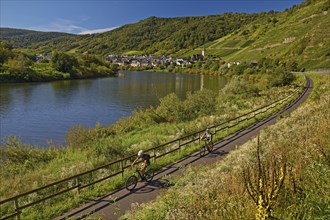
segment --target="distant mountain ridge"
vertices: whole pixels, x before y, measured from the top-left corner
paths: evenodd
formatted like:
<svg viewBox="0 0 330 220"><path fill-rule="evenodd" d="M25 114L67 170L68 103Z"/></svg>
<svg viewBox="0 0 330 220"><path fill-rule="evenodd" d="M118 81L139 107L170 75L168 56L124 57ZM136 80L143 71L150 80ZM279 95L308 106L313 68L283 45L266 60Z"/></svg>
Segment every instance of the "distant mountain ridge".
<svg viewBox="0 0 330 220"><path fill-rule="evenodd" d="M83 53L92 53L104 55L111 53L125 53L135 51L142 53L154 54L156 53L168 55L176 52L182 49L192 49L203 44L222 37L260 17L265 16L266 13L260 14L226 13L227 14L196 17L164 18L150 17L133 24L128 24L111 31L99 34L81 35L58 35L51 34L50 40L35 40L35 38L30 41L23 35L24 44L19 44L18 39L23 36L4 37L0 39L6 41L16 47L26 48L36 50L40 52L54 50L59 50L68 52ZM42 36L44 33L35 32L31 34L38 34Z"/></svg>
<svg viewBox="0 0 330 220"><path fill-rule="evenodd" d="M44 32L29 30L10 28L0 28L0 40L5 41L11 45L16 48L22 48L27 47L32 44L35 43L41 42L48 41L52 39L64 36L69 36L72 34L57 32Z"/></svg>

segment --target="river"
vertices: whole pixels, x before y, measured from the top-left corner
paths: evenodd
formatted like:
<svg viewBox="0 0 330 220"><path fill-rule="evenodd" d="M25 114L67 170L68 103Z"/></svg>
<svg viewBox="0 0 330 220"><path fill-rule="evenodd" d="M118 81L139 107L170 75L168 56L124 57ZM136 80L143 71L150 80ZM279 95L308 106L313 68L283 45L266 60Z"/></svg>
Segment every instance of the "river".
<svg viewBox="0 0 330 220"><path fill-rule="evenodd" d="M65 136L71 126L80 124L86 127L94 127L98 122L104 125L112 124L122 117L129 116L135 110L144 109L150 106L154 106L159 103L159 99L170 93L176 93L180 98L184 98L188 91L195 91L205 88L216 91L222 88L226 83L226 79L222 77L183 74L165 73L137 72L120 72L122 77L59 81L43 83L0 84L0 126L1 142L3 145L4 137L11 136L16 136L24 143L28 143L33 145L46 146L49 140L58 145L65 143Z"/></svg>

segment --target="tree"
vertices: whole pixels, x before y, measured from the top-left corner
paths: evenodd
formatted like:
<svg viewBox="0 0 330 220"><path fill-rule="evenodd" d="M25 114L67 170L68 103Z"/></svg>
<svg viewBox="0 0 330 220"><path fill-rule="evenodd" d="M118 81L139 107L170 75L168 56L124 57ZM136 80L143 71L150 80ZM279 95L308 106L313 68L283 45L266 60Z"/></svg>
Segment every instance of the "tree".
<svg viewBox="0 0 330 220"><path fill-rule="evenodd" d="M160 103L156 110L154 112L158 118L158 121L161 122L174 122L179 120L180 118L180 114L182 106L182 102L181 101L177 95L173 93L170 94L160 99Z"/></svg>
<svg viewBox="0 0 330 220"><path fill-rule="evenodd" d="M78 62L76 58L73 56L65 53L59 52L54 52L52 55L52 65L55 70L66 73L73 73L73 69L78 66Z"/></svg>
<svg viewBox="0 0 330 220"><path fill-rule="evenodd" d="M238 65L233 68L235 73L238 75L240 75L244 73L245 69L249 68L250 66L248 63L244 62L242 62L242 63Z"/></svg>
<svg viewBox="0 0 330 220"><path fill-rule="evenodd" d="M195 68L200 69L202 68L202 61L199 60L194 64Z"/></svg>
<svg viewBox="0 0 330 220"><path fill-rule="evenodd" d="M91 66L91 64L103 65L103 63L101 59L95 55L85 54L87 55L83 55L82 58L84 67L85 66Z"/></svg>
<svg viewBox="0 0 330 220"><path fill-rule="evenodd" d="M297 61L293 60L290 60L290 62L289 60L287 64L286 62L286 66L289 71L298 71L298 65Z"/></svg>
<svg viewBox="0 0 330 220"><path fill-rule="evenodd" d="M12 49L9 45L4 42L0 41L0 65L1 67L3 63L5 63L12 54L11 48Z"/></svg>
<svg viewBox="0 0 330 220"><path fill-rule="evenodd" d="M16 69L24 69L29 67L33 62L29 57L24 54L20 52L17 52L13 57L8 60L8 64L11 68Z"/></svg>
<svg viewBox="0 0 330 220"><path fill-rule="evenodd" d="M289 85L294 81L295 77L293 73L283 68L278 68L268 75L268 85L271 87L276 87Z"/></svg>

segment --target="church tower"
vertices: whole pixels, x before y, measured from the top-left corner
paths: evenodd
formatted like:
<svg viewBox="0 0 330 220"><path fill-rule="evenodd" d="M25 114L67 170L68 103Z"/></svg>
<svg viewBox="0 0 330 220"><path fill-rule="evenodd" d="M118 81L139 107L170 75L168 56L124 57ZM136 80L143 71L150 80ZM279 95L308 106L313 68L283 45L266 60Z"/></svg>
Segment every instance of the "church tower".
<svg viewBox="0 0 330 220"><path fill-rule="evenodd" d="M204 47L203 46L202 55L204 58L206 54L206 51Z"/></svg>

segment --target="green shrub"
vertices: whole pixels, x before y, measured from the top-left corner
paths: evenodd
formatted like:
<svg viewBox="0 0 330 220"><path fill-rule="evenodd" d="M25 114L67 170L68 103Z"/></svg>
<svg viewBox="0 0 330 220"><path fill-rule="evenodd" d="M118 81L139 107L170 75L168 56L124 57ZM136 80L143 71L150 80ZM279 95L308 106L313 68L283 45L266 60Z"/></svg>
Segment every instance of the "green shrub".
<svg viewBox="0 0 330 220"><path fill-rule="evenodd" d="M12 176L23 171L32 170L41 164L45 164L48 163L57 157L61 149L60 147L56 148L51 147L47 148L38 148L37 146L33 146L28 144L24 144L19 140L15 137L9 137L4 140L4 143L0 150L1 155L0 162L2 169L2 175Z"/></svg>
<svg viewBox="0 0 330 220"><path fill-rule="evenodd" d="M185 121L191 120L195 118L207 115L213 114L215 112L216 104L215 106L216 93L210 90L204 89L193 93L189 93L187 94L187 98L183 103L183 109L181 118Z"/></svg>
<svg viewBox="0 0 330 220"><path fill-rule="evenodd" d="M231 79L229 83L227 84L226 85L222 91L225 94L242 95L247 97L254 96L258 96L260 91L256 86L241 78L237 77L236 77L232 79Z"/></svg>
<svg viewBox="0 0 330 220"><path fill-rule="evenodd" d="M159 100L161 101L159 105L154 112L158 117L159 118L158 121L161 122L172 122L179 121L182 108L182 103L178 96L174 93L172 93Z"/></svg>
<svg viewBox="0 0 330 220"><path fill-rule="evenodd" d="M268 84L270 87L274 87L285 86L290 85L295 79L295 77L293 73L285 70L283 69L278 69L268 75Z"/></svg>

